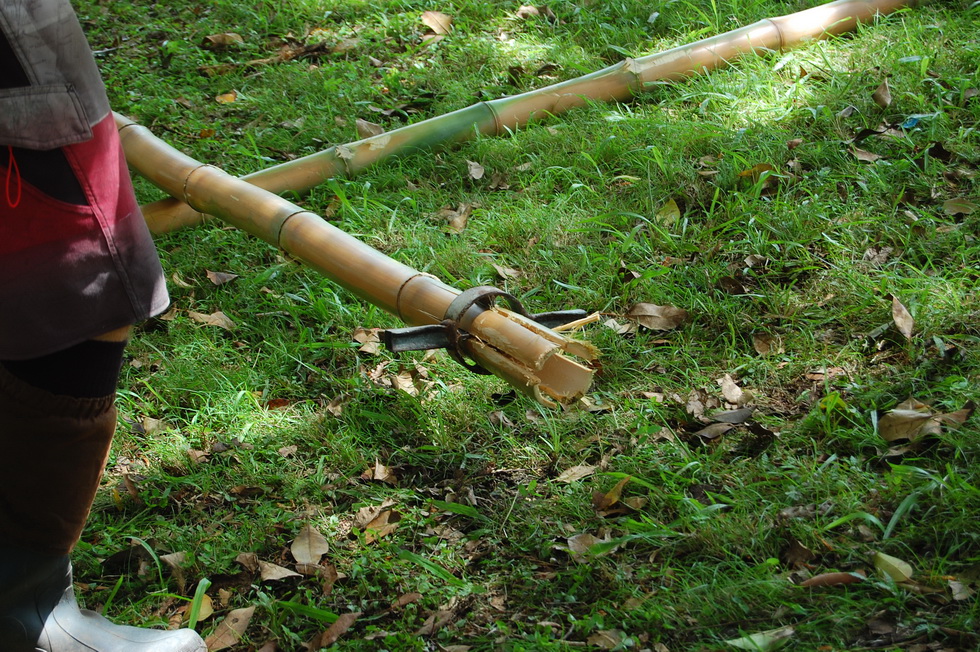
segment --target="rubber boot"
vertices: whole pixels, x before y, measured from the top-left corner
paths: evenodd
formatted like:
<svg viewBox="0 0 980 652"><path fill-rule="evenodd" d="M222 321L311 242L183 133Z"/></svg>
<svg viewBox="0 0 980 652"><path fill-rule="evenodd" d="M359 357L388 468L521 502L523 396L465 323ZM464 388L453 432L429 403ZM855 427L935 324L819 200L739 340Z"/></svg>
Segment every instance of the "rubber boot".
<svg viewBox="0 0 980 652"><path fill-rule="evenodd" d="M71 566L67 555L46 555L23 549L0 548L0 649L7 652L206 652L207 647L194 630L166 631L115 625L94 612L80 609L74 595Z"/></svg>
<svg viewBox="0 0 980 652"><path fill-rule="evenodd" d="M114 394L92 397L56 393L17 377L0 363L0 652L206 652L206 645L193 630L167 631L118 626L90 611L80 610L75 600L69 554L77 541L97 490L115 427ZM70 365L57 375L79 374L90 380L97 364ZM108 371L110 389L118 363Z"/></svg>

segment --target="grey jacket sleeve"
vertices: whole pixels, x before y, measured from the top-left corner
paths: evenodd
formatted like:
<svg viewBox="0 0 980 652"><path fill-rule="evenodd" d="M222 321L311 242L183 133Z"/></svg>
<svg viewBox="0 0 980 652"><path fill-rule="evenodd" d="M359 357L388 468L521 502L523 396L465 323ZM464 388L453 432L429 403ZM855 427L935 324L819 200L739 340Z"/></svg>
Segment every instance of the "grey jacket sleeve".
<svg viewBox="0 0 980 652"><path fill-rule="evenodd" d="M33 149L51 149L88 140L92 137L92 126L101 121L109 112L108 102L99 72L75 13L67 0L1 0L0 5L0 30L10 46L7 57L14 60L0 62L0 66L19 66L28 85L0 88L0 145L10 145Z"/></svg>

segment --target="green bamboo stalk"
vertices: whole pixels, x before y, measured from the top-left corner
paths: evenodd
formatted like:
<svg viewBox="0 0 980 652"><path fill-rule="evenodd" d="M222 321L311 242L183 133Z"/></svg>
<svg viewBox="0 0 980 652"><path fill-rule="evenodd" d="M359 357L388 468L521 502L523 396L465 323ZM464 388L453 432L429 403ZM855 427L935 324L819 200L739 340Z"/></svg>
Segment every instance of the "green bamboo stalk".
<svg viewBox="0 0 980 652"><path fill-rule="evenodd" d="M441 323L459 291L426 274L391 259L318 216L270 192L182 154L153 135L149 130L118 115L114 116L124 148L139 174L199 212L213 215L288 252L358 296L395 315L411 326ZM591 385L593 371L569 356L592 361L598 352L589 344L567 338L528 319L503 308L472 305L457 322L458 329L470 335L461 343L466 353L480 365L544 404L571 403L582 397Z"/></svg>
<svg viewBox="0 0 980 652"><path fill-rule="evenodd" d="M248 182L276 194L288 191L305 192L331 178L353 175L390 157L443 147L474 138L479 134L493 136L505 135L522 126L582 106L591 101L624 101L642 93L655 82L676 81L723 66L745 54L782 50L810 40L820 39L853 30L859 23L915 4L918 0L837 0L801 12L767 19L703 40L637 59L627 59L597 72L518 95L485 102L375 136L336 147L241 177ZM150 230L157 234L199 223L205 214L172 197L142 207ZM134 165L129 152L126 158Z"/></svg>

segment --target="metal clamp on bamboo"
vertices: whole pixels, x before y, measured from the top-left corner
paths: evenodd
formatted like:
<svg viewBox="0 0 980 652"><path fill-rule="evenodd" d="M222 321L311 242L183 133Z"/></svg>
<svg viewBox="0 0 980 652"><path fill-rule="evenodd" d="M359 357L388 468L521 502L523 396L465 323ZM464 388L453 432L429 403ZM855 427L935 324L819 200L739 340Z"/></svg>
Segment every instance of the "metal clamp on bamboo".
<svg viewBox="0 0 980 652"><path fill-rule="evenodd" d="M434 277L397 262L336 227L319 216L268 191L188 157L156 137L147 129L116 113L115 117L128 163L146 179L196 211L210 214L286 251L360 297L399 317L409 325L431 325L449 320L455 330L451 350L457 360L472 370L474 364L492 373L545 405L570 404L581 398L591 386L593 371L584 363L595 359L599 352L588 343L567 338L527 316L517 300L510 301L513 311L494 305L489 297L506 295L495 289L478 288L462 293Z"/></svg>
<svg viewBox="0 0 980 652"><path fill-rule="evenodd" d="M500 289L489 286L478 286L464 291L455 298L447 310L443 320L439 324L386 330L382 332L382 342L393 352L401 352L419 350L446 349L452 358L471 371L478 374L492 373L477 364L467 360L463 344L471 335L459 326L462 316L473 306L477 305L485 310L494 307L494 300L498 297L503 297L513 311L547 328L555 328L585 317L587 313L583 310L556 311L529 315L516 297Z"/></svg>

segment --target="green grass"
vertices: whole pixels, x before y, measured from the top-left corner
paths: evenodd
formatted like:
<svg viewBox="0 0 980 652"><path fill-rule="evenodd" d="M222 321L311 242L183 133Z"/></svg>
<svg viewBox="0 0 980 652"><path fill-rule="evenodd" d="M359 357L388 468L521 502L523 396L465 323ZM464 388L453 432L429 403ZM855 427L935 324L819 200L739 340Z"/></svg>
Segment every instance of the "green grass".
<svg viewBox="0 0 980 652"><path fill-rule="evenodd" d="M980 570L980 468L977 420L896 451L876 432L876 421L910 395L948 413L980 400L979 213L952 215L942 207L949 198L978 202L980 51L976 7L950 1L899 13L848 36L744 61L681 84L662 85L628 105L594 105L502 138L483 138L439 153L407 156L316 189L298 201L386 254L462 288L489 283L506 288L534 311L579 308L621 316L637 301L683 307L691 317L676 330L622 335L596 324L583 332L604 354L590 399L612 406L607 412L549 411L511 393L500 380L468 374L446 356L362 354L350 338L355 327L394 327L400 323L242 232L215 222L157 239L178 315L140 327L121 381L119 428L103 489L76 557L83 600L120 622L164 625L206 577L217 614L197 624L206 635L230 609L257 606L240 651L275 641L281 650L298 650L342 613L363 612L336 649L568 650L599 645L592 636L607 630L623 649L715 650L744 635L792 626L797 650L978 648L980 602L951 590L950 579L976 589ZM514 94L805 6L794 2L558 2L549 6L560 20L513 18L518 3L314 2L120 3L83 0L76 4L107 80L113 106L196 158L240 175L354 139L356 117L396 127L506 94ZM328 593L315 576L263 582L234 561L242 551L292 569L290 543L308 522L332 544L324 560L343 575ZM751 422L705 441L691 397L713 412L725 406L718 380L728 374L753 395ZM347 51L205 77L199 67L272 56L286 39L358 39ZM353 522L359 509L385 503L401 517L396 530L375 541ZM381 365L421 374L427 389L418 397L374 383L368 375ZM436 44L421 44L423 10L441 10L455 18L454 34ZM913 584L900 585L877 572L871 558L876 550L913 564ZM451 236L433 213L465 202L477 205L465 231ZM883 158L869 165L851 155L849 139L884 122L908 127L854 144ZM597 514L592 498L626 477L624 513ZM827 571L865 572L866 582L808 589L798 583ZM889 326L894 295L916 318L910 341ZM222 310L236 322L233 332L196 324L186 313ZM200 47L205 35L239 33L245 43L219 52ZM100 562L130 548L139 537L142 563L126 569ZM598 467L593 475L566 485L555 478L579 463ZM569 538L587 532L601 542L585 555L570 552ZM157 556L185 551L183 585ZM360 478L376 461L394 470L395 484ZM871 95L887 76L893 103L881 110ZM760 356L752 338L778 335L782 347ZM670 198L681 207L676 223L657 217ZM207 270L239 274L232 283L214 287ZM481 182L467 177L468 159L487 168ZM762 163L774 168L768 180L742 173ZM499 279L492 264L520 269L520 278ZM149 202L162 194L138 180L140 199ZM422 597L394 609L391 602L412 591ZM233 89L240 95L231 105L212 99ZM431 617L441 626L420 634ZM745 292L723 290L734 279Z"/></svg>

